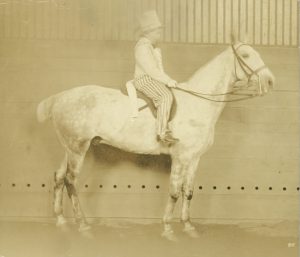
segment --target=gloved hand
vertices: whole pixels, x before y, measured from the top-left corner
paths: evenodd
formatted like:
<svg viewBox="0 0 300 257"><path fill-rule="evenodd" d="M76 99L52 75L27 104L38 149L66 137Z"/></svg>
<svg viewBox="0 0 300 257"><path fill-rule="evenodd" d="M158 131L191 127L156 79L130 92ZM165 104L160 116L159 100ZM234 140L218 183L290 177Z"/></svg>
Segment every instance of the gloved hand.
<svg viewBox="0 0 300 257"><path fill-rule="evenodd" d="M170 80L167 85L167 86L171 88L175 88L177 85L177 81L173 80Z"/></svg>

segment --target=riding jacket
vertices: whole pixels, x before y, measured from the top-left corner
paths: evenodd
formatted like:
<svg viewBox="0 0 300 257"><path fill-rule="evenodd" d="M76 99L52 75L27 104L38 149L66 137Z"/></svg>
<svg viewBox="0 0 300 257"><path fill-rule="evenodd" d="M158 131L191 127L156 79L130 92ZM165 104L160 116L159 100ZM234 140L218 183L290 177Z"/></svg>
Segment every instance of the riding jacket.
<svg viewBox="0 0 300 257"><path fill-rule="evenodd" d="M136 60L134 78L136 79L144 75L148 75L154 79L163 83L164 84L168 84L169 81L172 80L164 71L162 63L162 59L161 52L160 48L154 48L150 40L145 37L141 37L138 41L135 47L135 62Z"/></svg>

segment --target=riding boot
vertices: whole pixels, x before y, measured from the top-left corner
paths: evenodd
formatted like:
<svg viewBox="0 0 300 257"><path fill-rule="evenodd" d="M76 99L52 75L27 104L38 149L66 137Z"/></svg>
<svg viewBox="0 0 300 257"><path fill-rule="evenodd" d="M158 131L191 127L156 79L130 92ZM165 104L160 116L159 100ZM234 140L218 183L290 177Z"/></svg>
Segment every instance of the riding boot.
<svg viewBox="0 0 300 257"><path fill-rule="evenodd" d="M162 142L163 144L170 145L174 144L180 141L179 140L178 138L174 138L171 131L168 131L162 135L158 135L158 141Z"/></svg>

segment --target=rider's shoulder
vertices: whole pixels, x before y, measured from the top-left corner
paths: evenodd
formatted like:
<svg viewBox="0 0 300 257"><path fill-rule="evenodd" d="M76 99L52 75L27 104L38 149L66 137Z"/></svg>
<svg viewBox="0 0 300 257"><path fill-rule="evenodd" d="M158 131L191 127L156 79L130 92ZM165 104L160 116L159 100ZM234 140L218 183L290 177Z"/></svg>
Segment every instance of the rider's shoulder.
<svg viewBox="0 0 300 257"><path fill-rule="evenodd" d="M135 46L135 48L141 47L145 47L148 48L146 47L151 47L152 45L150 40L145 37L141 37L137 42Z"/></svg>

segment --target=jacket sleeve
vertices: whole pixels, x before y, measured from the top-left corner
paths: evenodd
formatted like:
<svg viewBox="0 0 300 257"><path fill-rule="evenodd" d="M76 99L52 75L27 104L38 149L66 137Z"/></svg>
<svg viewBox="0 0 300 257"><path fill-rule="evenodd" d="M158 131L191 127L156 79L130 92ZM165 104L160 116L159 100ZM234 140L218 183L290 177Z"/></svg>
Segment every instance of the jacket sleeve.
<svg viewBox="0 0 300 257"><path fill-rule="evenodd" d="M150 46L146 44L140 44L135 47L135 59L137 64L142 68L144 72L154 79L166 84L171 80L171 78L158 68L155 61L153 54L152 54Z"/></svg>
<svg viewBox="0 0 300 257"><path fill-rule="evenodd" d="M163 64L162 61L161 49L159 48L155 48L154 51L154 53L158 62L158 66L160 71L164 73L165 73L164 70Z"/></svg>

